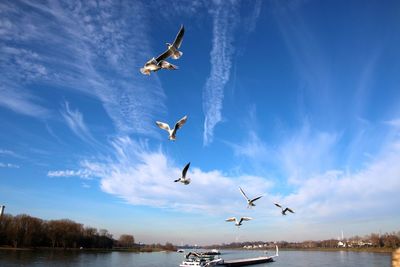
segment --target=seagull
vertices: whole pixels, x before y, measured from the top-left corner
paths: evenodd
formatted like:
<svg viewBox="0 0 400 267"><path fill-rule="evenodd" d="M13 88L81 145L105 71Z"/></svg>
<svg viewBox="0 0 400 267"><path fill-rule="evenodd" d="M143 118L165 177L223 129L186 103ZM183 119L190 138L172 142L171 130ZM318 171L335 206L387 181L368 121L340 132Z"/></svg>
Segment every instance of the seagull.
<svg viewBox="0 0 400 267"><path fill-rule="evenodd" d="M242 189L239 187L241 193L247 201L248 205L247 208L249 208L255 206L254 202L262 197L262 196L257 197L253 199L249 199Z"/></svg>
<svg viewBox="0 0 400 267"><path fill-rule="evenodd" d="M154 58L154 57L145 63L144 67L140 69L141 73L145 75L150 75L151 71L155 72L161 69L165 69L174 70L178 69L178 67L166 61L167 58L171 57L174 59L179 59L183 54L184 53L178 50L180 48L182 41L184 33L184 27L182 24L181 27L173 43L172 44L168 43L166 43L167 46L167 50L165 51L160 55L156 58Z"/></svg>
<svg viewBox="0 0 400 267"><path fill-rule="evenodd" d="M156 122L159 128L166 130L169 134L169 138L167 139L174 141L176 140L176 134L177 130L181 128L185 123L187 119L187 115L186 115L182 118L177 122L176 121L175 127L171 130L168 124L163 122L157 121Z"/></svg>
<svg viewBox="0 0 400 267"><path fill-rule="evenodd" d="M174 59L179 59L183 54L184 53L178 50L180 47L183 39L184 31L184 27L182 24L181 27L173 43L172 44L168 43L166 43L168 50L171 51L171 57Z"/></svg>
<svg viewBox="0 0 400 267"><path fill-rule="evenodd" d="M253 219L249 217L241 217L239 221L235 218L237 217L232 217L227 219L224 221L229 222L235 222L235 226L239 227L241 226L243 221L248 221Z"/></svg>
<svg viewBox="0 0 400 267"><path fill-rule="evenodd" d="M4 205L0 205L0 217L3 215L5 207Z"/></svg>
<svg viewBox="0 0 400 267"><path fill-rule="evenodd" d="M175 70L179 68L177 66L170 63L164 60L170 56L170 51L168 50L162 54L156 58L154 58L154 57L145 63L144 67L140 69L141 73L145 75L150 75L151 71L155 72L161 69L164 69Z"/></svg>
<svg viewBox="0 0 400 267"><path fill-rule="evenodd" d="M189 168L190 164L190 161L184 168L182 171L182 177L176 180L173 181L176 182L182 182L184 185L188 185L190 182L191 181L190 178L186 178L186 174Z"/></svg>
<svg viewBox="0 0 400 267"><path fill-rule="evenodd" d="M287 207L284 209L283 208L280 204L276 203L274 203L277 207L281 208L282 212L282 215L286 215L287 210L288 211L292 213L293 213L295 212L291 209Z"/></svg>

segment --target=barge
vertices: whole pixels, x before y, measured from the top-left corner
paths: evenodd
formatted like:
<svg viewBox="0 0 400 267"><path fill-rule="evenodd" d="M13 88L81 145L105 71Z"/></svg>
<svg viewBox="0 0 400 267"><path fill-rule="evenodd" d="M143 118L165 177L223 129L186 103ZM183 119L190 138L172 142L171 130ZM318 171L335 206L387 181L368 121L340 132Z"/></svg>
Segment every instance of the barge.
<svg viewBox="0 0 400 267"><path fill-rule="evenodd" d="M224 261L218 263L218 266L230 267L245 266L259 264L264 263L273 262L275 257L278 257L279 255L278 247L276 245L276 254L272 256L264 256L253 258L240 259L232 260L222 260Z"/></svg>
<svg viewBox="0 0 400 267"><path fill-rule="evenodd" d="M229 267L246 266L259 264L264 263L273 262L275 257L278 257L279 255L278 247L276 245L276 251L275 255L271 256L264 256L252 258L241 259L227 260L204 253L191 252L186 255L184 260L180 266L181 267L191 267L195 266L204 267L218 266L223 267Z"/></svg>

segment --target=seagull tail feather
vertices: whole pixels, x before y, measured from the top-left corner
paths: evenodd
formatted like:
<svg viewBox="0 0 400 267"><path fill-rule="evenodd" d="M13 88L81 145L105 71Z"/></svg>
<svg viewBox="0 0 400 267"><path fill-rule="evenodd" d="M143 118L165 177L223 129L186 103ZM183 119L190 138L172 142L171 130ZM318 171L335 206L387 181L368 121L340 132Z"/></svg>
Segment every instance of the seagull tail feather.
<svg viewBox="0 0 400 267"><path fill-rule="evenodd" d="M150 71L144 68L140 68L140 72L145 75L150 75Z"/></svg>
<svg viewBox="0 0 400 267"><path fill-rule="evenodd" d="M176 51L171 57L174 59L179 59L183 54L184 53L180 51Z"/></svg>

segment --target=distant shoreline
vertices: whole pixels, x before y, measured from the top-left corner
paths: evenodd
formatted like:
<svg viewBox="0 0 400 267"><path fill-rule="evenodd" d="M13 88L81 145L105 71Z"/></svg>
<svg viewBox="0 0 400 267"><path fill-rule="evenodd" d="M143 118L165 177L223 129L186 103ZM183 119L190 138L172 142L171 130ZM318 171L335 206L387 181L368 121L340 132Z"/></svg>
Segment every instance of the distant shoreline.
<svg viewBox="0 0 400 267"><path fill-rule="evenodd" d="M177 252L175 251L162 249L152 248L114 248L110 249L94 248L85 248L81 249L77 248L65 248L67 249L59 248L40 247L32 248L22 248L4 247L0 247L0 250L23 251L45 250L54 251L74 251L97 252L131 252L140 253L163 252ZM279 248L280 251L310 251L333 252L337 252L341 251L346 252L355 252L378 253L392 253L397 249L389 248L382 248L371 247L367 248ZM218 248L224 250L238 250L249 251L270 250L274 250L274 248L255 249L231 248Z"/></svg>
<svg viewBox="0 0 400 267"><path fill-rule="evenodd" d="M109 249L99 248L81 248L83 249L77 248L62 248L40 247L24 248L4 247L0 247L0 250L17 251L71 251L75 251L96 252L130 252L141 253L162 252L177 252L174 250L170 250L155 248L113 248Z"/></svg>
<svg viewBox="0 0 400 267"><path fill-rule="evenodd" d="M391 253L395 251L397 249L393 248L379 248L375 247L357 248L280 248L279 246L279 251L312 251L333 252L337 252L341 251L346 252L359 252L378 253ZM275 248L268 247L270 248L256 249L232 248L220 248L218 249L225 250L223 249L242 250L250 251L265 250L275 250Z"/></svg>

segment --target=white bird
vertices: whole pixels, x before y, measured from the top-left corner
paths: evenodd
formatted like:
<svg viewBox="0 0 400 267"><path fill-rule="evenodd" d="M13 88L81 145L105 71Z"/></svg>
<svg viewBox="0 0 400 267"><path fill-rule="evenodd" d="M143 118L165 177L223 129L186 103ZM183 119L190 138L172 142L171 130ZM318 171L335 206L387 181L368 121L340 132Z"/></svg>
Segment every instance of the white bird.
<svg viewBox="0 0 400 267"><path fill-rule="evenodd" d="M227 219L224 221L229 222L235 222L235 226L240 227L242 225L243 221L248 221L253 219L249 217L241 217L239 221L238 221L236 217L232 217Z"/></svg>
<svg viewBox="0 0 400 267"><path fill-rule="evenodd" d="M171 51L171 57L174 59L179 59L183 54L183 52L179 51L183 38L184 32L184 27L182 24L181 27L173 43L171 44L166 42L168 50Z"/></svg>
<svg viewBox="0 0 400 267"><path fill-rule="evenodd" d="M188 170L190 166L190 161L184 168L182 171L182 177L181 177L178 179L174 180L174 182L180 182L184 184L184 185L188 185L191 181L190 178L186 178L186 175Z"/></svg>
<svg viewBox="0 0 400 267"><path fill-rule="evenodd" d="M2 205L0 207L0 217L3 215L5 207L6 206Z"/></svg>
<svg viewBox="0 0 400 267"><path fill-rule="evenodd" d="M283 208L280 204L276 203L274 203L277 207L281 208L282 212L281 211L282 215L286 215L287 210L288 211L292 213L293 213L295 212L291 209L287 207L284 209Z"/></svg>
<svg viewBox="0 0 400 267"><path fill-rule="evenodd" d="M158 121L156 121L156 125L157 124L159 128L166 130L169 134L169 140L171 140L175 141L176 139L176 134L177 130L181 128L185 123L187 119L187 115L186 115L178 121L173 129L170 129L169 125L166 123Z"/></svg>
<svg viewBox="0 0 400 267"><path fill-rule="evenodd" d="M145 75L150 75L151 71L155 72L161 69L164 69L175 70L179 68L177 66L170 63L164 60L170 56L170 53L168 49L167 51L155 58L154 57L145 63L144 67L140 69L141 73Z"/></svg>
<svg viewBox="0 0 400 267"><path fill-rule="evenodd" d="M155 72L161 69L165 69L174 70L178 69L178 67L166 61L167 58L172 57L173 59L177 59L181 57L183 53L183 52L179 51L178 49L180 48L182 41L184 33L184 26L182 25L173 43L172 44L166 43L167 45L167 50L165 51L160 55L156 58L154 58L154 57L145 63L144 67L140 69L141 73L145 75L150 75L151 71Z"/></svg>
<svg viewBox="0 0 400 267"><path fill-rule="evenodd" d="M262 196L257 197L253 199L249 199L242 189L239 186L239 189L241 193L247 201L248 204L247 208L249 208L257 205L254 204L254 202L262 197Z"/></svg>

